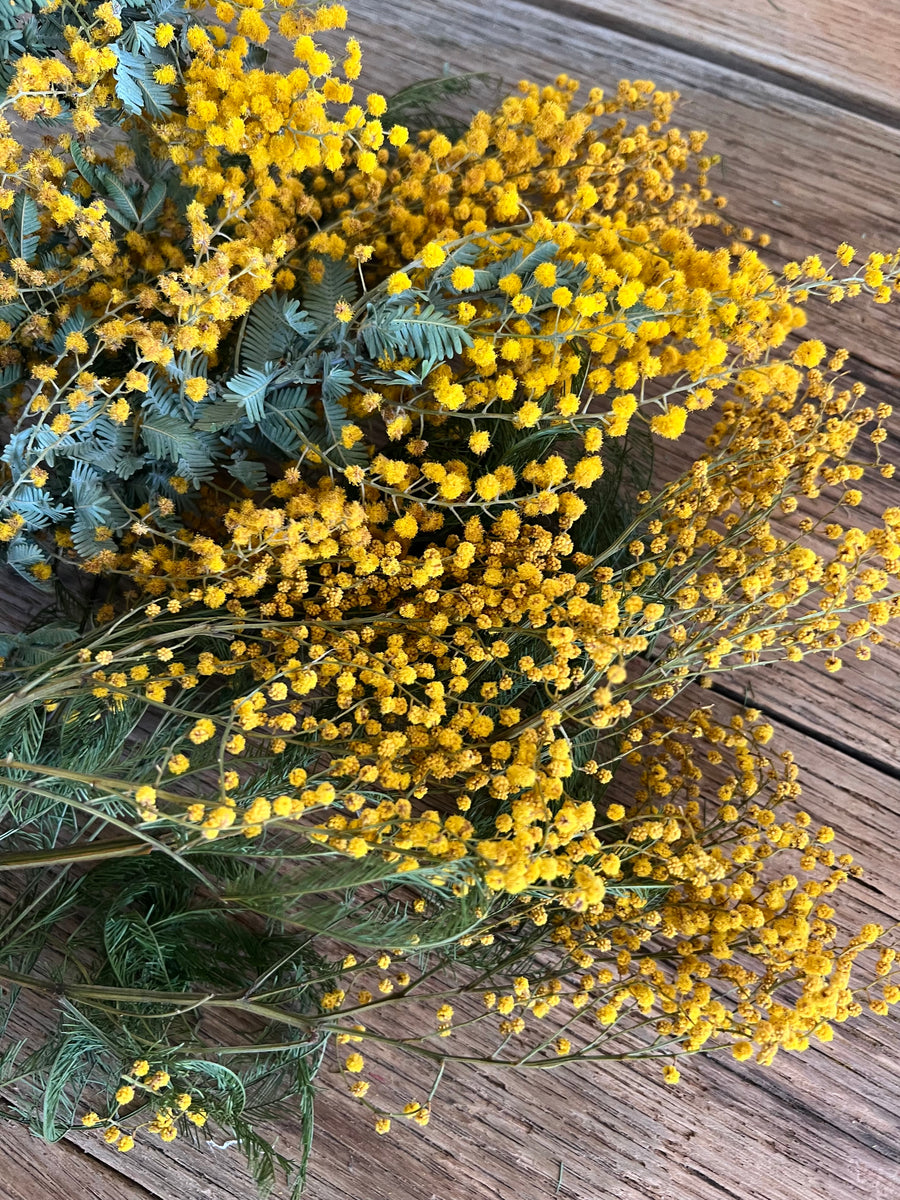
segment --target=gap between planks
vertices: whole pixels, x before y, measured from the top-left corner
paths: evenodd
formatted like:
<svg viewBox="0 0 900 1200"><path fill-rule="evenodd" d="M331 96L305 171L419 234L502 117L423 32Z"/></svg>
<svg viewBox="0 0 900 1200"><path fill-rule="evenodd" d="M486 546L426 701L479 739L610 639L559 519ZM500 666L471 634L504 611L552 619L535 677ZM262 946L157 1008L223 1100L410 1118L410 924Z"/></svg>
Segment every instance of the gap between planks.
<svg viewBox="0 0 900 1200"><path fill-rule="evenodd" d="M608 0L519 0L523 5L564 18L571 18L592 26L729 70L900 131L900 91L885 84L877 88L878 96L850 86L842 86L833 79L849 77L838 70L825 71L804 72L801 54L783 55L764 50L756 56L741 48L742 38L761 34L740 27L731 34L729 23L736 18L727 5L717 10L716 19L702 12L703 4L693 4L690 13L673 12L671 3L624 3ZM799 24L806 14L798 10L794 15ZM875 85L883 83L880 79L870 81ZM710 34L723 38L718 43ZM838 3L833 0L831 7L838 9ZM900 36L900 23L895 31Z"/></svg>

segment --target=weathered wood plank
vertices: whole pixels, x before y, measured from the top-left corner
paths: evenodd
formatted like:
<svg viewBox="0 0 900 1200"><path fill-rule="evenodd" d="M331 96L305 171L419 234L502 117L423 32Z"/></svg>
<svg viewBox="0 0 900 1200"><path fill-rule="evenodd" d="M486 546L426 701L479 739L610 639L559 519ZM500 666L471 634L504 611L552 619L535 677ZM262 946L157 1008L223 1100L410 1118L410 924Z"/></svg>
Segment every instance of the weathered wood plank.
<svg viewBox="0 0 900 1200"><path fill-rule="evenodd" d="M0 630L7 632L21 630L37 617L48 604L52 598L25 583L11 568L4 565L0 567Z"/></svg>
<svg viewBox="0 0 900 1200"><path fill-rule="evenodd" d="M105 1168L68 1141L49 1146L39 1142L20 1126L5 1121L0 1130L0 1191L4 1200L134 1200L149 1200L151 1193L123 1176L119 1171Z"/></svg>
<svg viewBox="0 0 900 1200"><path fill-rule="evenodd" d="M593 24L737 69L750 77L763 78L894 124L900 119L900 76L888 47L900 47L900 11L893 4L867 5L839 0L745 0L740 4L712 4L705 0L547 0L527 0L542 10L583 17Z"/></svg>
<svg viewBox="0 0 900 1200"><path fill-rule="evenodd" d="M864 1021L828 1047L800 1058L782 1057L766 1072L715 1062L697 1064L674 1091L661 1084L657 1070L642 1064L534 1077L460 1072L449 1078L428 1131L403 1128L389 1139L377 1138L359 1108L326 1081L320 1107L320 1135L308 1194L311 1200L485 1200L489 1197L640 1200L769 1200L843 1200L859 1194L889 1200L897 1195L896 1114L900 1096L895 1067L897 1023ZM649 76L686 94L684 124L711 129L711 145L725 147L725 181L736 217L775 234L775 251L789 257L812 249L826 251L845 236L864 247L897 238L896 194L900 176L900 140L894 131L696 59L506 0L493 4L490 19L473 0L458 0L451 11L435 0L359 0L350 4L353 29L367 48L368 86L389 91L442 67L494 70L512 81L522 74L549 79L563 68L588 83L614 84L619 76ZM891 848L900 824L900 784L874 769L794 734L781 738L807 767L805 805L836 826L868 870L853 907L861 913L900 915L900 885ZM133 1175L159 1200L249 1198L252 1190L232 1153L181 1146L137 1149L125 1159L84 1134L76 1137L92 1154ZM841 321L841 339L886 388L896 365L889 310ZM893 720L891 671L870 663L854 704L861 737ZM817 686L803 702L813 727L828 727ZM800 683L772 685L785 710L796 710ZM847 684L843 677L819 677L829 696ZM847 711L829 702L833 724L845 728ZM281 1126L285 1146L297 1141L297 1129ZM881 61L887 62L887 42L880 43ZM887 743L876 731L875 750Z"/></svg>

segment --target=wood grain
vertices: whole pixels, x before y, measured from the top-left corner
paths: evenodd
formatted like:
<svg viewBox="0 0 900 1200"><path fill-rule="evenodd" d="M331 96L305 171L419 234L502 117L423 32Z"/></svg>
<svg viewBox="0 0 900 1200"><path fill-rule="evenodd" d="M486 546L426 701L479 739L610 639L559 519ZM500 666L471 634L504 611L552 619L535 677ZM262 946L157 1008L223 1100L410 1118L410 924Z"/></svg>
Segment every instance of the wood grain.
<svg viewBox="0 0 900 1200"><path fill-rule="evenodd" d="M590 0L528 0L538 8L584 19L602 28L630 34L647 42L734 68L751 77L764 79L825 101L894 124L900 119L900 77L895 54L900 44L900 9L888 2L867 5L839 0L743 0L741 4L715 3L704 0Z"/></svg>
<svg viewBox="0 0 900 1200"><path fill-rule="evenodd" d="M678 1088L668 1088L648 1063L525 1076L458 1069L445 1083L428 1130L405 1126L383 1140L328 1073L323 1080L308 1200L763 1200L897 1200L900 1169L896 1130L900 1099L897 1022L864 1018L829 1045L804 1056L782 1056L765 1072L717 1059L689 1065ZM863 248L900 243L900 137L892 113L898 107L896 57L900 16L893 5L872 10L832 0L748 0L740 8L707 0L579 0L578 5L495 0L489 11L475 0L350 0L350 26L366 50L364 84L386 93L443 68L491 71L512 82L523 75L543 81L564 70L590 84L613 86L619 77L648 77L685 95L681 125L710 130L710 146L724 154L720 182L736 220L773 233L772 259L829 251L844 237ZM793 748L803 769L804 805L838 833L867 869L847 908L857 920L900 918L900 877L893 848L900 833L900 795L896 750L900 727L895 691L900 656L890 654L832 677L811 671L747 673L754 697L801 731L778 726L779 744ZM139 1146L126 1159L85 1134L74 1135L87 1154L141 1183L145 1194L123 1179L117 1194L173 1200L250 1200L253 1190L234 1153L204 1145ZM852 350L851 368L880 399L896 392L898 318L892 309L821 309L816 332ZM0 1158L0 1193L27 1200L46 1194L107 1195L71 1173L78 1154L10 1142L6 1133L1 1144L22 1156L16 1183L5 1188L7 1164ZM411 1095L420 1085L404 1063L383 1063L378 1072ZM870 507L897 502L897 484L884 484L869 498ZM11 587L17 623L35 601ZM278 1126L285 1149L298 1141L299 1130L288 1121ZM823 100L806 83L817 78L831 91ZM821 740L835 735L854 751L850 755ZM782 88L761 67L783 73Z"/></svg>
<svg viewBox="0 0 900 1200"><path fill-rule="evenodd" d="M75 1200L148 1200L152 1193L126 1178L117 1170L103 1167L71 1143L64 1142L49 1146L32 1137L25 1128L5 1121L0 1130L0 1194L4 1200Z"/></svg>

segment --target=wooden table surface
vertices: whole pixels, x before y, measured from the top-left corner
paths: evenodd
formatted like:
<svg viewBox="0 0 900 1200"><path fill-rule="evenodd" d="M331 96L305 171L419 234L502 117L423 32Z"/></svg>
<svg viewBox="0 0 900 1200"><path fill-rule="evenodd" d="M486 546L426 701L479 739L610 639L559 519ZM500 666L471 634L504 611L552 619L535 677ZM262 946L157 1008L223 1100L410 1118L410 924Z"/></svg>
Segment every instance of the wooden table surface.
<svg viewBox="0 0 900 1200"><path fill-rule="evenodd" d="M678 1088L667 1087L651 1063L522 1075L457 1070L443 1085L428 1130L405 1126L383 1139L325 1074L307 1200L857 1200L900 1199L900 1025L868 1016L807 1055L781 1055L768 1070L716 1058L686 1065ZM440 70L487 70L506 79L552 80L559 72L611 89L622 77L645 78L682 93L681 126L706 129L723 165L714 184L728 194L734 219L772 235L772 261L832 250L844 238L861 249L900 245L900 3L884 0L558 0L347 0L351 30L365 48L363 85L387 93ZM851 663L836 677L812 665L756 671L722 693L741 700L745 684L801 765L805 807L831 825L867 870L846 905L846 919L900 920L900 766L899 647L885 646L870 664ZM212 1146L140 1146L125 1157L85 1134L50 1148L5 1125L0 1134L0 1199L251 1200L254 1189L234 1152ZM850 350L850 373L867 383L872 402L895 400L900 372L899 308L860 307L814 310L815 335ZM870 512L898 502L900 482L879 481L866 498ZM29 611L35 601L7 578L3 591L6 610ZM887 456L900 463L900 420L895 419ZM286 1151L299 1140L299 1129L283 1123L279 1136Z"/></svg>

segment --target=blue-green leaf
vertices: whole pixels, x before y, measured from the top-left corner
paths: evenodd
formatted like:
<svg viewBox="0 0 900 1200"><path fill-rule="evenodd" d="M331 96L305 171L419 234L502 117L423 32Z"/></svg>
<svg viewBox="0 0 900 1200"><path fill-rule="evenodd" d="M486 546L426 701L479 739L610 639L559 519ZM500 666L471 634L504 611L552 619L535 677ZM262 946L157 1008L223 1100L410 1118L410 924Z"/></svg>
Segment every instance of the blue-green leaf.
<svg viewBox="0 0 900 1200"><path fill-rule="evenodd" d="M13 257L21 257L27 262L35 256L39 242L40 220L37 206L33 198L26 193L19 191L14 198L11 218L4 222L4 227Z"/></svg>
<svg viewBox="0 0 900 1200"><path fill-rule="evenodd" d="M47 561L46 556L38 545L29 538L19 536L9 543L6 549L6 560L9 566L32 585L36 586L45 591L51 591L52 587L49 581L39 581L31 573L31 568Z"/></svg>
<svg viewBox="0 0 900 1200"><path fill-rule="evenodd" d="M230 474L245 486L253 490L257 490L263 487L267 480L267 473L264 464L246 459L234 460L227 464L227 469Z"/></svg>
<svg viewBox="0 0 900 1200"><path fill-rule="evenodd" d="M71 332L85 332L90 328L92 321L90 315L80 305L63 323L55 333L52 340L53 349L57 355L63 355L66 351L66 339Z"/></svg>
<svg viewBox="0 0 900 1200"><path fill-rule="evenodd" d="M323 266L322 278L319 282L310 284L305 290L303 296L305 308L319 330L324 329L336 323L335 307L339 300L344 300L352 304L355 300L358 288L357 276L349 265L342 261L327 258L322 260Z"/></svg>
<svg viewBox="0 0 900 1200"><path fill-rule="evenodd" d="M275 374L274 370L261 370L249 368L228 380L223 396L225 400L240 404L244 415L256 425L264 416L264 402L267 390Z"/></svg>
<svg viewBox="0 0 900 1200"><path fill-rule="evenodd" d="M153 184L148 191L144 199L141 210L139 226L144 229L152 229L155 223L156 218L161 211L166 198L166 184L164 180L158 179Z"/></svg>
<svg viewBox="0 0 900 1200"><path fill-rule="evenodd" d="M154 416L144 419L141 428L143 439L151 455L159 459L168 459L174 462L187 452L193 451L199 440L197 432L185 420L171 416Z"/></svg>
<svg viewBox="0 0 900 1200"><path fill-rule="evenodd" d="M69 152L76 169L83 179L87 182L96 190L101 190L101 184L100 179L92 164L87 161L77 141L73 138L70 143Z"/></svg>
<svg viewBox="0 0 900 1200"><path fill-rule="evenodd" d="M97 168L97 173L106 196L112 201L112 205L107 204L107 208L111 217L127 229L133 229L139 222L140 216L133 197L130 192L112 172L105 168Z"/></svg>
<svg viewBox="0 0 900 1200"><path fill-rule="evenodd" d="M116 95L128 112L134 115L141 114L143 107L143 94L135 76L143 70L143 59L129 52L120 41L112 44L118 60L114 72L116 83Z"/></svg>

